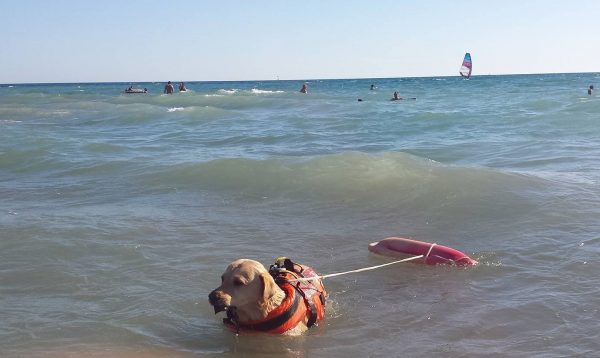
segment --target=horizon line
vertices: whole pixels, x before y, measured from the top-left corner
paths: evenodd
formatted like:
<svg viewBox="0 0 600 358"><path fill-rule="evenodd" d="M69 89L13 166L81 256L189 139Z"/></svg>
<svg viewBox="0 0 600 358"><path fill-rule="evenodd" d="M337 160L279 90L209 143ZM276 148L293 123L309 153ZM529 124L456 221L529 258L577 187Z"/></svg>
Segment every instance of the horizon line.
<svg viewBox="0 0 600 358"><path fill-rule="evenodd" d="M278 79L260 79L238 80L193 80L173 81L169 80L135 81L92 81L70 82L14 82L0 83L0 86L15 85L31 85L86 84L121 84L144 83L165 83L170 81L175 83L178 82L203 82L208 83L231 82L267 82L290 81L317 81L340 80L357 80L380 79L392 79L415 78L436 78L461 77L459 73L458 75L440 75L418 76L384 77L364 77L332 78ZM512 76L543 75L578 74L600 74L600 72L592 71L587 72L555 72L523 73L483 74L473 75L469 77Z"/></svg>

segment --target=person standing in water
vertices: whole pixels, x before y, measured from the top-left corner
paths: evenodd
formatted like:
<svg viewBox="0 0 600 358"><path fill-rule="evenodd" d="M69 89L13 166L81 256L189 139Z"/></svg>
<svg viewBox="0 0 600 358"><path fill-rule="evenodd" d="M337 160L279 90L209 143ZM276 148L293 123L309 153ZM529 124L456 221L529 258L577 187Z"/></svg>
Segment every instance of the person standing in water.
<svg viewBox="0 0 600 358"><path fill-rule="evenodd" d="M164 93L168 94L172 94L174 90L174 88L171 82L172 81L167 81L169 82L165 85L164 92Z"/></svg>
<svg viewBox="0 0 600 358"><path fill-rule="evenodd" d="M399 97L399 94L396 90L393 95L393 98L391 100L393 101L400 100L403 98Z"/></svg>
<svg viewBox="0 0 600 358"><path fill-rule="evenodd" d="M592 86L591 84L588 89L588 95L592 95L594 88L593 84Z"/></svg>
<svg viewBox="0 0 600 358"><path fill-rule="evenodd" d="M375 90L375 88L376 88L374 84L371 84L370 89L371 90Z"/></svg>
<svg viewBox="0 0 600 358"><path fill-rule="evenodd" d="M184 92L188 90L187 89L185 86L184 82L181 82L179 86L179 90L180 92Z"/></svg>
<svg viewBox="0 0 600 358"><path fill-rule="evenodd" d="M301 93L305 93L306 94L308 90L308 87L306 82L305 82L300 90Z"/></svg>

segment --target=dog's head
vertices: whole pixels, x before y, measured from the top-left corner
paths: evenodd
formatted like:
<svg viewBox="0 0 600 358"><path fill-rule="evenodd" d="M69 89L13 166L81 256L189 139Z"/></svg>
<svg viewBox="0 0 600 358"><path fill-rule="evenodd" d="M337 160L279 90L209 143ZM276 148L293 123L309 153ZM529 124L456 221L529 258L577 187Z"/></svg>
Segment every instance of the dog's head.
<svg viewBox="0 0 600 358"><path fill-rule="evenodd" d="M221 277L221 285L214 290L209 295L209 302L214 308L215 314L230 308L234 308L241 319L244 317L250 320L264 318L268 313L266 310L266 305L268 301L276 292L276 284L271 276L262 264L256 261L247 259L240 259L231 263L227 268Z"/></svg>

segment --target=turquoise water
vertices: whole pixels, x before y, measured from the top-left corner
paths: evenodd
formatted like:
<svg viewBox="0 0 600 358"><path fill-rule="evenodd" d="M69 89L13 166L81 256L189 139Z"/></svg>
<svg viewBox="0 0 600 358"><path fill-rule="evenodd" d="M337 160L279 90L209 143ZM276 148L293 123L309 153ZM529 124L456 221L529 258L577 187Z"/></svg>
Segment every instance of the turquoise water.
<svg viewBox="0 0 600 358"><path fill-rule="evenodd" d="M599 252L600 233L600 95L587 96L587 86L600 83L599 74L560 74L552 75L480 76L467 81L454 77L308 81L309 94L300 94L300 81L232 82L188 82L188 93L162 94L163 83L139 83L149 94L122 94L128 83L0 85L0 354L4 357L56 356L106 353L110 355L255 357L272 356L418 356L593 356L600 348L597 326L600 306ZM230 261L247 256L267 264L283 254L327 274L389 261L368 253L366 244L391 236L406 236L450 246L468 253L482 263L479 267L461 269L407 264L325 281L331 297L325 322L302 337L236 336L225 330L207 302L207 294L220 283L220 275ZM388 101L395 91L417 100Z"/></svg>

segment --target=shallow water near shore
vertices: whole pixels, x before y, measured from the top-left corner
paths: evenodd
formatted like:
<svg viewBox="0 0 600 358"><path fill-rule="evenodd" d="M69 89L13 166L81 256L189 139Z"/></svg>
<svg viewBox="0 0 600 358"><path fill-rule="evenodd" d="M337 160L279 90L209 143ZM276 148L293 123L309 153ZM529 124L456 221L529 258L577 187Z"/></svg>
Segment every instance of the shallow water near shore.
<svg viewBox="0 0 600 358"><path fill-rule="evenodd" d="M122 94L129 84L0 85L0 357L112 356L233 357L337 357L592 356L599 351L600 289L600 95L587 96L586 87L600 82L600 74L479 76L467 81L451 77L308 81L309 94L299 94L300 81L228 82L187 82L188 92L163 95L161 83L140 83L149 94ZM389 236L403 236L453 247L470 255L482 264L467 268L402 264L325 281L330 296L325 321L302 337L275 337L263 335L234 335L224 328L206 300L228 263L238 258L254 258L268 266L280 254L328 274L392 261L369 253L366 245ZM395 90L412 101L388 101Z"/></svg>

